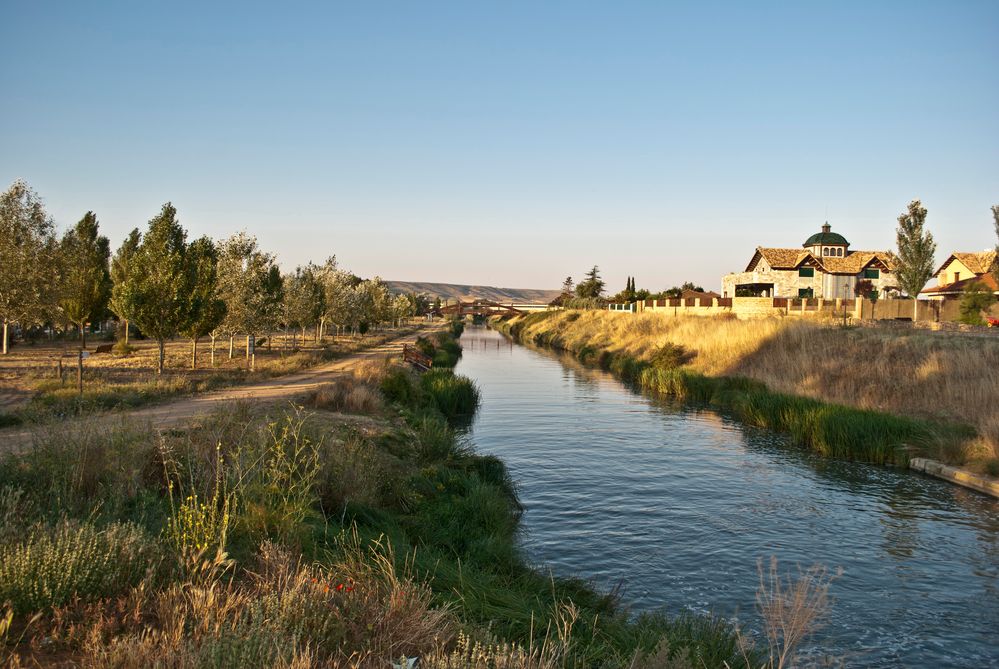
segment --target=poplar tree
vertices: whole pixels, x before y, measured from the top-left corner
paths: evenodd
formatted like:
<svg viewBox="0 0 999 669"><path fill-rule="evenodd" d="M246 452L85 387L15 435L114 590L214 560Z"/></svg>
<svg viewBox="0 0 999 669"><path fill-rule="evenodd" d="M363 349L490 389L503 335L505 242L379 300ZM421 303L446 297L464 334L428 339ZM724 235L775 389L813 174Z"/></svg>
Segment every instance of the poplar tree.
<svg viewBox="0 0 999 669"><path fill-rule="evenodd" d="M74 228L66 232L61 241L59 249L62 270L59 293L59 308L67 320L78 326L81 348L86 349L85 331L87 322L96 317L103 316L106 312L112 288L112 284L109 270L110 246L107 238L98 234L99 224L94 212L87 212Z"/></svg>
<svg viewBox="0 0 999 669"><path fill-rule="evenodd" d="M898 217L897 240L898 255L896 261L896 275L900 287L914 299L913 316L914 322L918 313L918 295L933 274L934 255L936 246L931 233L925 229L927 210L918 199L909 203L907 211Z"/></svg>
<svg viewBox="0 0 999 669"><path fill-rule="evenodd" d="M122 285L119 296L124 309L143 332L157 341L159 351L157 373L162 374L165 356L165 340L176 335L189 323L191 315L192 274L187 263L186 233L177 220L175 208L169 202L164 204L159 215L150 220L147 230L129 263L128 280Z"/></svg>
<svg viewBox="0 0 999 669"><path fill-rule="evenodd" d="M190 287L190 309L187 323L183 326L181 333L192 340L191 368L195 369L197 365L197 347L199 339L212 333L222 322L226 314L226 303L218 296L218 276L217 272L218 252L212 240L207 237L202 237L189 244L187 251L188 280Z"/></svg>
<svg viewBox="0 0 999 669"><path fill-rule="evenodd" d="M284 277L283 317L285 323L293 332L293 338L292 347L296 346L295 337L297 329L301 329L302 337L304 342L306 329L310 326L317 323L324 309L322 286L317 279L316 266L310 262L306 267L297 267L294 274L290 274Z"/></svg>
<svg viewBox="0 0 999 669"><path fill-rule="evenodd" d="M231 338L237 333L244 333L247 338L246 356L249 357L249 345L250 337L273 326L281 315L281 277L273 255L260 251L256 238L242 231L222 242L219 252L218 271L219 294L226 304L227 311L222 328L230 335L230 358L232 354Z"/></svg>
<svg viewBox="0 0 999 669"><path fill-rule="evenodd" d="M137 227L131 231L117 251L111 261L110 268L110 277L113 284L110 301L110 309L117 316L124 325L124 343L128 345L128 333L131 316L128 310L128 303L124 296L126 292L126 285L131 277L130 270L131 264L141 242L141 233Z"/></svg>
<svg viewBox="0 0 999 669"><path fill-rule="evenodd" d="M24 180L18 179L0 196L0 318L3 322L2 335L2 354L8 354L9 326L14 323L23 327L41 320L51 310L55 285L54 274L56 245L53 234L53 226L39 196Z"/></svg>

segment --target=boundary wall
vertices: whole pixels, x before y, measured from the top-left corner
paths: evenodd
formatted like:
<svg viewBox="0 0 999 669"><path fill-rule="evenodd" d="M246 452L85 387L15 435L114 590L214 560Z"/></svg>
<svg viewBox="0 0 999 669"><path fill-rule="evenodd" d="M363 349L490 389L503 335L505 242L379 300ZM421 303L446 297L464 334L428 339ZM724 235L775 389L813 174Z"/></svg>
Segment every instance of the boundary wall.
<svg viewBox="0 0 999 669"><path fill-rule="evenodd" d="M637 301L629 303L612 303L608 305L608 311L628 313L655 312L678 316L682 315L708 316L731 315L738 318L748 318L774 316L796 316L831 319L846 318L861 320L897 320L935 322L956 320L959 315L959 306L956 301L922 300L888 299L873 301L863 298L848 299L743 297L729 298L681 298Z"/></svg>

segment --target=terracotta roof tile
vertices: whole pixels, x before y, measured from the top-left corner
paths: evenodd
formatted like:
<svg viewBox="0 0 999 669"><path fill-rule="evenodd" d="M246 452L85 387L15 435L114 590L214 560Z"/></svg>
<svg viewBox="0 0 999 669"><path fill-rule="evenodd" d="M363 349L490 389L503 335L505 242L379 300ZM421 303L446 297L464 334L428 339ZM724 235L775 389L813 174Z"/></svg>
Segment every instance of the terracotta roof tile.
<svg viewBox="0 0 999 669"><path fill-rule="evenodd" d="M995 292L999 290L999 283L991 272L977 277L972 277L941 286L936 286L922 289L919 294L957 294L961 293L973 283L981 283L987 288Z"/></svg>
<svg viewBox="0 0 999 669"><path fill-rule="evenodd" d="M810 253L801 249L787 248L778 248L758 247L757 252L766 260L769 265L775 269L791 269L797 267L799 263L807 257L813 256ZM753 264L751 260L750 268ZM748 267L746 271L751 271Z"/></svg>
<svg viewBox="0 0 999 669"><path fill-rule="evenodd" d="M990 271L992 265L996 259L996 251L992 250L978 253L956 252L951 255L958 259L970 270L978 274L983 274Z"/></svg>
<svg viewBox="0 0 999 669"><path fill-rule="evenodd" d="M821 257L822 268L828 273L837 274L858 274L875 259L881 260L889 270L894 270L894 261L890 253L878 251L854 251L844 257Z"/></svg>

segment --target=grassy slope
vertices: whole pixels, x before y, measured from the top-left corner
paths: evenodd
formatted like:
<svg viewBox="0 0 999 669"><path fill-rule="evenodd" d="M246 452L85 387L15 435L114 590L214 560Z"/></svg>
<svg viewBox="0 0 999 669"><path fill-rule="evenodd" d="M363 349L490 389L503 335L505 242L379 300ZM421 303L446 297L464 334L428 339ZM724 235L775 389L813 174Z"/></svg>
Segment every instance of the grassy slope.
<svg viewBox="0 0 999 669"><path fill-rule="evenodd" d="M569 351L585 362L610 369L652 391L705 403L733 412L745 422L786 432L824 455L905 464L910 454L899 447L906 445L937 459L991 471L999 466L999 427L994 409L999 392L999 341L846 328L787 319L741 320L571 311L540 313L499 322L496 326L522 340Z"/></svg>
<svg viewBox="0 0 999 669"><path fill-rule="evenodd" d="M422 655L424 667L626 667L638 650L656 651L659 659L635 666L660 666L668 644L677 666L742 666L746 661L729 626L709 618L648 616L629 620L612 599L575 580L557 579L528 567L516 547L520 507L502 462L473 453L441 416L439 392L460 394L456 413L472 412L476 399L471 382L455 376L446 386L427 382L405 369L372 364L304 399L305 409L275 409L265 416L234 406L189 429L156 436L139 426L97 427L81 420L54 430L28 453L0 461L0 601L11 602L7 625L0 607L0 658L29 663L68 659L87 666L139 667L168 658L175 667L308 667L348 661L349 666L380 667L399 655ZM483 644L517 642L520 648ZM493 658L493 665L474 659L480 655Z"/></svg>

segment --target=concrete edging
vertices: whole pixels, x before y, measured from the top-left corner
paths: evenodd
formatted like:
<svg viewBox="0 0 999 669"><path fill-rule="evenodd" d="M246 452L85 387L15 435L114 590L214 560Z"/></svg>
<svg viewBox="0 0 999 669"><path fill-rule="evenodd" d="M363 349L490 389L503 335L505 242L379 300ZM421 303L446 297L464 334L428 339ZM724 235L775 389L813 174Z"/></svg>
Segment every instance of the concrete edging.
<svg viewBox="0 0 999 669"><path fill-rule="evenodd" d="M909 468L994 497L999 498L999 480L947 465L930 459L917 457L909 460Z"/></svg>

